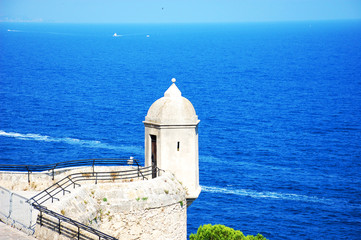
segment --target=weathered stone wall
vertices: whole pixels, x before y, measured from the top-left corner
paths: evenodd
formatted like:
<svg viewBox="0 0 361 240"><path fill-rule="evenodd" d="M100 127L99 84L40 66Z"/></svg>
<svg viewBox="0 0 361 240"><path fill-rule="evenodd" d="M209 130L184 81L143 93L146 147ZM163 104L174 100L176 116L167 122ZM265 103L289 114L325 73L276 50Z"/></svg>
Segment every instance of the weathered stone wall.
<svg viewBox="0 0 361 240"><path fill-rule="evenodd" d="M162 176L155 179L140 181L131 181L120 183L82 184L82 186L75 189L70 193L61 198L61 201L47 204L48 208L56 212L106 233L119 239L142 239L146 240L155 239L186 239L187 233L186 197L184 188L172 174L165 172ZM37 225L35 233L38 239L48 239L51 235L53 239L63 239L64 235L59 235L45 227L41 227Z"/></svg>
<svg viewBox="0 0 361 240"><path fill-rule="evenodd" d="M161 177L144 181L136 179L111 181L95 184L91 182L81 182L82 187L70 188L71 193L64 196L59 195L60 201L44 203L48 208L58 213L92 227L120 239L186 239L187 234L186 225L187 221L186 208L186 193L180 182L171 173L164 173ZM31 173L29 185L27 173L18 173L0 172L0 185L17 192L29 198L70 174L80 172L84 173L93 171L91 167L60 169L55 172L55 179L52 180L52 172ZM75 234L77 230L63 222L61 236L51 229L37 225L35 235L40 239L68 239L64 233L73 230L71 234ZM131 167L96 167L96 171L120 171ZM55 226L57 225L55 219L53 219Z"/></svg>

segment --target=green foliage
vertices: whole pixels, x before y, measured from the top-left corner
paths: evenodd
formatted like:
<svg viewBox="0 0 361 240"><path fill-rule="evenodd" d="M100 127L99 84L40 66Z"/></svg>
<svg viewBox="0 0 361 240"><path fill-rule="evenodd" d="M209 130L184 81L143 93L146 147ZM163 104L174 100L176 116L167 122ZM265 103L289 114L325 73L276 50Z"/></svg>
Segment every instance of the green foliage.
<svg viewBox="0 0 361 240"><path fill-rule="evenodd" d="M245 236L244 235L241 231L230 228L223 225L216 225L212 226L211 224L207 224L207 225L200 226L198 229L197 234L191 234L190 236L190 240L268 240L260 234L256 236L251 235Z"/></svg>

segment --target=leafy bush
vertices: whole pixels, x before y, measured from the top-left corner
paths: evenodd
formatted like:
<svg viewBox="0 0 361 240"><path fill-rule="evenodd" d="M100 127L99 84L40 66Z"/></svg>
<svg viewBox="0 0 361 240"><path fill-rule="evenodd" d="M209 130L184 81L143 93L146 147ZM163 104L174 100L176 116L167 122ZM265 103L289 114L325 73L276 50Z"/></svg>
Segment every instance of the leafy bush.
<svg viewBox="0 0 361 240"><path fill-rule="evenodd" d="M200 226L198 229L197 234L191 234L190 236L190 240L268 240L260 234L256 236L251 235L245 236L244 235L241 231L230 228L223 225L216 225L212 226L211 224L207 224L207 225Z"/></svg>

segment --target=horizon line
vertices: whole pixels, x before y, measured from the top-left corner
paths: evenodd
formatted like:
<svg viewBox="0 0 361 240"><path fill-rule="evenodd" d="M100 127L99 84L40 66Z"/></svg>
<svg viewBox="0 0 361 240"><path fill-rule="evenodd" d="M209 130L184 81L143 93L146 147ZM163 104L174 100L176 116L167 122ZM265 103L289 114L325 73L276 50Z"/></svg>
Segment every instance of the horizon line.
<svg viewBox="0 0 361 240"><path fill-rule="evenodd" d="M77 22L57 21L53 21L33 20L1 20L0 18L0 23L26 23L49 24L233 24L256 23L272 23L307 22L325 22L348 21L361 21L361 18L339 18L337 19L303 19L281 20L262 20L256 21L258 20L252 21L222 21L196 22L181 22L183 21L177 22Z"/></svg>

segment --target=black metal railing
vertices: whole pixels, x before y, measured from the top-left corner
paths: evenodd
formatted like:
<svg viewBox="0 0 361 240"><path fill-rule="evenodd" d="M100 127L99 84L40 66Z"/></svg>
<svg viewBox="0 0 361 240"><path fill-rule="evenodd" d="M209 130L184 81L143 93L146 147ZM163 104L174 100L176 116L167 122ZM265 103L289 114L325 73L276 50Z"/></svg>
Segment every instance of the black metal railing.
<svg viewBox="0 0 361 240"><path fill-rule="evenodd" d="M71 174L62 179L38 194L33 197L29 200L34 208L40 211L39 217L37 222L42 226L46 227L61 234L64 234L71 238L84 239L84 234L81 234L81 231L85 231L89 234L94 235L100 239L114 240L117 239L113 237L81 223L50 210L41 205L51 199L52 203L54 200L61 200L56 196L60 193L70 193L69 187L81 186L78 182L85 181L94 181L96 185L100 181L113 181L125 179L133 179L138 178L147 179L147 176L151 176L153 171L153 167L142 167L138 164L135 166L130 169L119 171L97 172L94 171L90 172L77 173ZM66 223L73 227L71 228L67 228L61 223ZM49 218L44 218L44 214L53 218L53 221ZM158 169L154 170L158 172Z"/></svg>
<svg viewBox="0 0 361 240"><path fill-rule="evenodd" d="M39 205L40 205L49 200L60 200L55 196L62 192L64 196L66 192L70 192L69 187L73 186L73 188L81 185L77 182L86 181L94 181L96 185L100 181L113 181L127 179L131 179L140 178L145 179L152 174L152 167L143 167L137 166L132 169L128 169L119 171L97 172L86 172L70 174L54 184L33 197L30 199Z"/></svg>
<svg viewBox="0 0 361 240"><path fill-rule="evenodd" d="M139 161L134 159L128 159L108 158L106 159L88 159L62 162L53 164L41 165L8 165L0 164L0 171L26 171L28 174L28 179L30 183L30 174L33 172L52 171L52 175L54 180L54 173L55 169L74 167L92 166L92 172L87 172L70 174L30 199L29 202L32 206L40 212L37 222L41 225L62 234L66 235L71 238L82 239L91 239L80 231L84 231L95 236L100 240L116 240L116 238L88 226L48 209L44 206L42 204L51 199L52 203L54 200L61 200L56 196L60 193L70 193L69 187L81 186L78 182L85 181L94 181L96 185L100 181L114 181L124 179L131 179L142 178L143 180L150 176L155 172L159 174L160 169L152 166L146 167L140 166ZM119 171L97 172L95 170L95 166L129 166L130 168ZM73 227L67 227L63 225L66 223ZM44 215L48 215L47 219Z"/></svg>
<svg viewBox="0 0 361 240"><path fill-rule="evenodd" d="M50 210L42 206L34 204L34 208L40 212L37 222L41 227L45 227L52 230L64 235L72 239L91 239L85 234L80 232L83 230L87 232L87 233L97 237L99 240L103 239L110 240L117 240L117 238L111 236L93 228L88 226ZM54 218L56 219L51 219L44 216L44 214ZM67 227L63 224L66 223L73 227Z"/></svg>
<svg viewBox="0 0 361 240"><path fill-rule="evenodd" d="M0 164L0 171L8 171L27 172L28 176L28 181L30 184L30 177L31 173L36 172L40 172L49 171L52 176L52 180L54 180L55 172L56 169L76 167L83 167L88 166L92 167L92 171L95 172L95 166L123 166L127 165L141 167L138 160L132 158L128 159L118 158L98 158L94 159L90 159L74 160L55 163L40 165L28 165L6 164Z"/></svg>

